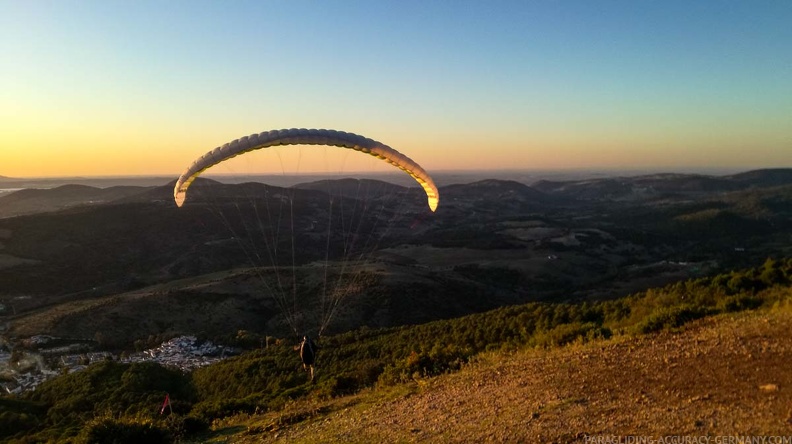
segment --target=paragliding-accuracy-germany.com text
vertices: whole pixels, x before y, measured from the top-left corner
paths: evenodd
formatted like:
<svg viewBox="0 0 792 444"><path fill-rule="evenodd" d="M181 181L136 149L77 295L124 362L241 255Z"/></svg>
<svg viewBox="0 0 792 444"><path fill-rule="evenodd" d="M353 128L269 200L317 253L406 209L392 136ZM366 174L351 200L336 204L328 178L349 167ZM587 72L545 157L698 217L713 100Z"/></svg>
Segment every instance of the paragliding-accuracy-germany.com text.
<svg viewBox="0 0 792 444"><path fill-rule="evenodd" d="M792 444L792 436L746 436L730 435L708 436L675 435L661 436L618 435L586 435L583 442L587 444Z"/></svg>

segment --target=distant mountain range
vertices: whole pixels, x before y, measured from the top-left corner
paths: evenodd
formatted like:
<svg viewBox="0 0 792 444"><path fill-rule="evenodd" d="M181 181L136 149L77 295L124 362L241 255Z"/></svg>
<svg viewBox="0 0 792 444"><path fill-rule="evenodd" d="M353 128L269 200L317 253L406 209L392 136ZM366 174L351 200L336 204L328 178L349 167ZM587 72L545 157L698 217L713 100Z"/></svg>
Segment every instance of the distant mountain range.
<svg viewBox="0 0 792 444"><path fill-rule="evenodd" d="M0 217L6 217L25 214L33 214L58 210L79 205L91 205L108 203L145 192L149 189L140 187L121 186L105 188L98 188L81 185L64 185L50 189L24 189L5 195L0 195Z"/></svg>
<svg viewBox="0 0 792 444"><path fill-rule="evenodd" d="M366 245L367 253L364 263L337 267L336 274L361 269L356 296L338 317L338 328L393 326L451 317L530 300L575 300L614 297L726 267L741 266L769 256L790 254L789 234L792 230L792 169L754 171L721 177L681 174L665 174L566 181L542 181L529 185L517 181L489 179L440 187L440 207L431 214L421 190L370 179L320 180L285 188L257 183L225 184L209 179L197 179L182 209L173 204L173 181L157 186L114 186L103 188L70 184L50 189L27 189L0 195L0 301L18 314L41 313L13 324L15 329L82 336L119 329L119 339L159 334L172 327L184 333L198 327L216 335L228 328L282 331L274 303L248 269L255 267L288 266L290 279L298 279L305 295L317 294L325 271L321 263L349 264L349 246Z"/></svg>
<svg viewBox="0 0 792 444"><path fill-rule="evenodd" d="M712 176L693 174L656 174L639 176L560 181L540 180L530 185L510 180L487 179L469 183L440 186L442 206L461 199L485 201L495 199L509 199L512 205L541 202L547 203L561 199L573 199L582 201L653 199L671 196L737 191L752 188L762 188L792 184L792 168L755 170L726 176ZM71 184L53 188L27 189L0 195L0 217L54 211L78 205L102 204L106 203L171 199L174 180L164 186L119 186L99 187ZM409 192L407 187L379 180L349 178L299 183L290 188L275 187L252 182L240 184L223 184L215 180L201 178L194 186L193 191L208 190L210 186L212 198L220 198L253 196L265 189L292 189L318 191L331 195L351 198L380 196Z"/></svg>
<svg viewBox="0 0 792 444"><path fill-rule="evenodd" d="M115 186L156 186L164 184L175 179L171 177L158 177L154 176L128 177L121 176L115 177L75 177L53 178L19 178L0 176L0 189L4 187L17 188L33 188L46 189L55 188L64 185L83 185L101 188L105 188Z"/></svg>
<svg viewBox="0 0 792 444"><path fill-rule="evenodd" d="M587 200L639 198L648 198L676 194L724 192L742 190L754 187L759 188L792 184L792 168L787 169L764 169L726 176L711 176L692 174L658 174L629 177L620 177L571 181L552 181L544 180L534 183L533 187L546 193Z"/></svg>

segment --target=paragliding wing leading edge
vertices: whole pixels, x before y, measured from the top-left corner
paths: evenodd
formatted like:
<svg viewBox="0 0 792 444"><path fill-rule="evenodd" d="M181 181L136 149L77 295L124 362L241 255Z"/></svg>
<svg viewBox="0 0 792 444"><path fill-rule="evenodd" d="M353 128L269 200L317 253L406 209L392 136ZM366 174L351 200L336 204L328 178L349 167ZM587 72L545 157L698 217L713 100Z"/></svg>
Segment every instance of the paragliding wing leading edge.
<svg viewBox="0 0 792 444"><path fill-rule="evenodd" d="M209 151L198 159L179 177L174 188L174 198L177 206L181 207L185 201L187 191L193 181L205 170L221 162L246 152L279 145L321 145L334 146L351 149L372 155L389 163L405 172L415 179L425 192L427 197L429 207L434 213L439 203L439 192L432 179L422 167L408 157L384 144L356 134L339 131L322 129L284 129L264 132L243 137Z"/></svg>

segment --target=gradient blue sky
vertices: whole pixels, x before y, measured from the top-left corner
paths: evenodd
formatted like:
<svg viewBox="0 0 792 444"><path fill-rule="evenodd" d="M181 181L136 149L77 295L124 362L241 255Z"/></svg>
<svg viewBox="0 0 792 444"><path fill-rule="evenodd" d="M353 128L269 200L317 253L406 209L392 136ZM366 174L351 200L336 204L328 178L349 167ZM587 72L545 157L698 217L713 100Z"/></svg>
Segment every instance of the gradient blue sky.
<svg viewBox="0 0 792 444"><path fill-rule="evenodd" d="M363 134L402 151L430 170L501 169L632 168L666 169L792 167L792 1L391 1L257 1L253 2L145 1L0 1L0 176L178 174L197 156L234 138L271 129L298 127L332 128ZM304 160L303 170L322 171L321 165Z"/></svg>

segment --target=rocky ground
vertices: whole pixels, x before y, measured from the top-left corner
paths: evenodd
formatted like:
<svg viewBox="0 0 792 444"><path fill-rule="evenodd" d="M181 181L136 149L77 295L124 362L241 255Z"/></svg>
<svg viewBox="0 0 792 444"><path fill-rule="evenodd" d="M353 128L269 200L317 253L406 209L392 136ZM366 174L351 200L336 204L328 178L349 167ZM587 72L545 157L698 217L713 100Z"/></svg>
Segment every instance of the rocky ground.
<svg viewBox="0 0 792 444"><path fill-rule="evenodd" d="M418 381L402 395L389 398L376 391L351 398L294 406L276 414L237 418L219 426L208 442L433 442L595 442L590 438L635 435L655 437L670 436L738 436L755 435L792 436L792 309L779 309L769 312L703 319L687 326L684 331L570 346L553 350L532 350L505 355L489 354L455 374Z"/></svg>

